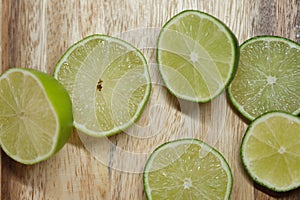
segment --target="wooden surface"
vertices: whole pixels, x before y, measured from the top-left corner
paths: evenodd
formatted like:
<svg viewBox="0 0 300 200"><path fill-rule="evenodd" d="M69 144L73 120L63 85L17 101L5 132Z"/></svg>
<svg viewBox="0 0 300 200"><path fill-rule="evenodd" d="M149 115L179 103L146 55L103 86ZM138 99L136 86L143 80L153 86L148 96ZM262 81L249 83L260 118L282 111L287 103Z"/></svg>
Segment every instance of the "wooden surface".
<svg viewBox="0 0 300 200"><path fill-rule="evenodd" d="M49 73L53 73L54 66L63 53L70 45L88 35L96 33L102 33L122 38L134 44L144 52L149 64L153 86L150 100L138 123L119 135L95 140L86 137L80 136L74 131L68 143L52 158L39 164L31 166L24 166L13 161L2 152L0 157L1 167L1 199L145 199L141 172L146 159L155 147L166 141L178 138L193 137L201 139L218 149L228 161L233 173L234 179L232 195L232 200L270 200L277 199L296 200L300 199L300 190L280 194L274 193L254 184L245 173L240 163L239 148L247 123L235 111L230 105L225 93L210 103L204 104L198 104L181 101L171 96L163 86L155 64L155 53L154 49L157 33L162 26L171 16L185 9L197 9L211 14L217 17L230 27L241 43L251 36L266 34L279 35L300 42L300 0L184 0L180 1L158 0L119 0L113 1L99 0L95 1L89 0L48 0L28 0L24 1L12 0L2 0L0 6L0 33L0 50L1 72L11 67L22 67L35 68Z"/></svg>

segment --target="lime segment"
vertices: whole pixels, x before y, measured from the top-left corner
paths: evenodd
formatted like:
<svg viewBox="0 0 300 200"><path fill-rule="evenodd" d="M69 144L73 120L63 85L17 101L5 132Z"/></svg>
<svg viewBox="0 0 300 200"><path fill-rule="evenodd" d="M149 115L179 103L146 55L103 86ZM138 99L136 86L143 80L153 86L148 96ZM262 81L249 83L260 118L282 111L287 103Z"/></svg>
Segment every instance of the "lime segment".
<svg viewBox="0 0 300 200"><path fill-rule="evenodd" d="M151 88L151 83L147 63L141 52L129 44L119 39L103 35L92 35L78 42L68 49L57 64L54 75L66 88L70 94L73 105L74 120L74 124L76 128L85 133L92 136L103 136L115 134L127 128L137 120L141 113L149 97Z"/></svg>
<svg viewBox="0 0 300 200"><path fill-rule="evenodd" d="M300 172L299 168L300 164L300 155L299 157L300 150L299 146L300 138L300 120L299 118L289 114L280 112L273 112L262 115L252 122L247 130L242 142L241 151L241 157L245 167L251 177L258 183L276 191L288 191L300 186Z"/></svg>
<svg viewBox="0 0 300 200"><path fill-rule="evenodd" d="M232 176L230 168L226 161L220 153L208 145L196 139L181 139L166 143L160 146L152 153L147 162L144 171L144 184L146 195L148 199L225 199L229 199L230 197L232 185Z"/></svg>
<svg viewBox="0 0 300 200"><path fill-rule="evenodd" d="M13 68L6 71L0 78L0 141L2 149L11 157L18 162L26 164L33 164L39 162L48 158L60 149L66 142L72 131L72 108L70 99L66 90L51 76L35 70Z"/></svg>
<svg viewBox="0 0 300 200"><path fill-rule="evenodd" d="M247 118L252 120L264 113L272 111L283 111L295 114L296 115L300 113L300 45L285 38L270 36L257 36L259 37L251 38L242 44L240 50L240 61L237 73L230 85L228 91L230 99L235 107Z"/></svg>
<svg viewBox="0 0 300 200"><path fill-rule="evenodd" d="M236 38L228 28L221 22L217 19L205 13L191 10L187 10L176 15L165 24L160 33L157 46L157 56L158 66L163 79L167 87L175 96L188 100L199 102L207 102L222 92L233 76L238 58L238 44Z"/></svg>

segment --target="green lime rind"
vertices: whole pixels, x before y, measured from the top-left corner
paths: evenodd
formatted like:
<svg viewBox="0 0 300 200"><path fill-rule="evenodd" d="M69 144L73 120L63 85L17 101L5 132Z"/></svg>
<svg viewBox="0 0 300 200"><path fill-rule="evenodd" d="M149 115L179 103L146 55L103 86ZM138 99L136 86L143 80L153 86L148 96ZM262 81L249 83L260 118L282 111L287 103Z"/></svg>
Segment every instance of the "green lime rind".
<svg viewBox="0 0 300 200"><path fill-rule="evenodd" d="M61 83L60 83L50 75L44 73L33 69L26 69L35 75L41 82L50 101L53 108L54 109L58 119L58 127L61 128L57 131L64 133L58 135L56 147L56 151L63 147L69 138L73 128L73 124L72 105L69 95Z"/></svg>
<svg viewBox="0 0 300 200"><path fill-rule="evenodd" d="M53 141L52 149L48 153L44 155L39 155L38 157L31 160L23 159L11 153L0 140L1 146L4 152L10 157L20 163L25 164L35 164L42 161L46 160L52 156L62 148L68 140L72 132L73 126L73 122L72 107L70 99L68 93L60 83L50 75L33 69L21 68L10 68L3 73L0 78L5 78L8 74L12 73L19 72L36 80L39 85L39 87L43 92L48 101L51 108L56 119L56 132L52 141ZM21 149L24 151L27 149ZM43 108L40 109L43 110Z"/></svg>
<svg viewBox="0 0 300 200"><path fill-rule="evenodd" d="M232 189L233 179L232 173L230 167L227 162L223 155L214 148L200 140L192 138L184 138L182 139L178 139L173 141L169 141L159 146L152 152L147 161L144 168L143 175L143 180L145 193L148 200L154 199L151 194L151 186L149 186L149 182L148 177L151 172L163 169L168 166L178 159L178 157L166 158L169 162L168 164L164 163L165 164L160 164L158 169L151 169L154 160L161 151L172 148L172 150L169 150L178 156L186 155L186 151L189 147L180 147L180 145L198 144L201 148L205 149L204 151L211 153L219 160L222 167L222 169L225 171L227 178L226 193L223 199L230 199ZM182 175L184 173L184 169L178 169L178 175ZM168 185L162 185L161 187L168 196L167 192L163 187L168 188ZM176 151L178 148L184 151L179 155ZM193 159L188 160L188 164L193 162ZM185 170L189 170L186 167ZM193 173L197 173L194 170ZM208 186L211 188L214 186ZM176 148L173 147L175 144ZM218 188L222 186L219 185ZM174 167L171 169L175 169ZM177 178L176 180L178 180L178 176Z"/></svg>
<svg viewBox="0 0 300 200"><path fill-rule="evenodd" d="M139 103L135 112L131 119L121 125L116 126L112 129L108 130L93 130L87 127L76 120L76 115L74 115L74 125L76 129L88 135L96 137L110 136L121 132L128 128L132 125L138 120L148 101L151 91L152 86L148 67L147 62L141 51L139 50L131 44L121 39L102 34L95 34L88 36L77 42L67 49L56 65L54 72L54 77L59 80L59 73L63 63L68 60L68 56L69 56L78 48L84 47L85 44L89 44L93 43L93 40L99 40L108 42L112 42L123 46L123 48L127 48L127 52L133 52L136 57L141 61L144 71L142 75L147 81L143 98ZM73 112L75 112L74 105L74 100L72 97L77 88L75 89L76 76L74 77L70 77L69 82L65 85L71 97L73 104ZM79 56L86 57L91 55L85 55L85 51L80 53L84 54ZM110 68L106 67L105 69L107 72ZM98 59L102 59L100 54ZM107 57L103 58L107 60ZM120 117L123 114L119 114ZM82 65L79 69L81 70Z"/></svg>
<svg viewBox="0 0 300 200"><path fill-rule="evenodd" d="M164 84L170 93L178 98L186 100L195 102L204 103L209 102L218 96L223 92L224 92L232 80L236 72L238 66L239 58L239 45L238 41L236 37L233 33L222 21L215 17L207 13L196 10L184 10L174 16L164 24L160 33L158 37L157 44L156 59L158 64L158 68ZM224 33L226 33L229 40L231 44L233 55L234 55L231 61L231 69L228 73L226 79L220 88L214 94L207 97L197 97L196 94L198 91L194 90L194 96L185 96L180 94L172 88L172 86L168 83L167 78L162 69L164 64L161 62L160 55L163 51L160 47L160 43L162 39L162 35L169 25L172 25L173 21L188 13L189 14L193 14L201 16L208 18L216 24L221 28L224 29ZM194 86L189 85L190 88ZM177 56L181 56L177 54Z"/></svg>
<svg viewBox="0 0 300 200"><path fill-rule="evenodd" d="M239 68L241 67L238 67L237 72L235 76L229 85L227 91L228 96L231 103L238 112L247 119L251 121L253 120L264 113L274 111L279 111L288 112L294 115L299 115L300 113L300 98L299 94L300 90L300 84L296 85L295 94L298 95L298 99L294 102L299 104L292 110L287 110L283 108L275 108L263 111L260 112L255 115L251 114L250 113L249 111L245 110L239 100L235 98L233 93L232 90L232 86L237 78L236 78L239 74ZM260 35L262 36L257 36L250 38L242 43L240 47L240 62L243 62L243 49L248 47L246 46L257 41L262 42L266 41L277 42L281 42L287 45L296 49L298 49L298 53L300 50L300 45L297 43L287 38L285 38L280 36ZM269 104L276 100L276 101L280 99L281 98L275 97L270 97L265 99L264 98L265 102L263 103L268 103ZM300 80L299 71L294 73L293 72L293 76L298 76L294 79L299 79L298 83ZM255 67L258 63L252 63ZM282 102L281 105L285 105L285 102ZM258 102L252 102L253 105ZM254 81L249 79L248 81ZM261 88L257 88L258 91ZM258 106L255 107L258 108ZM254 54L253 57L255 56Z"/></svg>
<svg viewBox="0 0 300 200"><path fill-rule="evenodd" d="M255 182L260 185L273 191L280 192L287 192L295 189L300 187L300 181L298 183L294 183L290 185L285 187L281 187L277 186L273 183L260 177L256 175L251 168L252 166L253 168L253 162L252 165L249 163L248 158L246 154L246 146L248 141L251 136L251 132L256 126L261 124L265 120L275 116L276 117L284 117L284 118L295 122L300 125L300 118L291 114L291 113L280 111L272 111L263 114L258 117L253 121L250 124L247 128L243 137L240 149L240 156L243 166L247 173L253 180ZM272 168L276 167L280 165L279 161L275 162L277 163L269 162ZM274 169L266 168L265 169L267 172L263 174L267 174ZM285 173L283 174L289 173L289 172L281 170L278 171L281 173ZM279 177L280 175L279 173L275 173L277 174L271 177ZM297 131L296 130L296 134L300 134L300 128L297 133ZM261 142L267 143L270 141L263 141ZM265 156L263 151L260 152ZM280 179L279 181L281 182L284 180ZM290 135L286 135L287 138ZM266 164L268 164L268 161L266 161ZM274 133L271 134L274 135ZM299 178L297 179L300 180Z"/></svg>

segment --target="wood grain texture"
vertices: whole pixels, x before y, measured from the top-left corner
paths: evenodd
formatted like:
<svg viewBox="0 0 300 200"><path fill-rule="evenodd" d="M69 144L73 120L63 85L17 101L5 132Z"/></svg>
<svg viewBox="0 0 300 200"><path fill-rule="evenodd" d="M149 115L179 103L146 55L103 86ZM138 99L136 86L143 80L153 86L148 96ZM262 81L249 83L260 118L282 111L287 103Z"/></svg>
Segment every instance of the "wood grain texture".
<svg viewBox="0 0 300 200"><path fill-rule="evenodd" d="M140 48L145 55L149 65L153 88L149 102L137 124L120 134L108 138L96 139L87 138L74 131L71 138L64 148L49 160L33 166L24 166L13 161L2 152L1 157L1 199L135 199L145 199L141 171L148 156L157 146L164 142L178 138L193 137L201 139L218 149L228 161L233 171L234 181L232 196L232 200L272 200L276 199L293 200L300 199L300 190L280 194L274 193L254 184L249 178L243 169L239 155L239 147L247 124L230 105L225 93L209 103L203 104L197 104L179 100L168 93L161 80L157 70L155 59L155 45L157 33L164 23L174 15L179 12L186 9L197 9L214 15L224 22L233 32L237 37L240 43L253 36L269 34L284 36L300 43L299 33L300 19L300 0L283 0L226 0L184 0L180 1L158 0L117 0L113 1L71 0L42 0L14 1L2 0L0 6L0 19L1 25L0 50L1 72L11 67L22 67L33 68L52 73L56 63L69 46L86 36L97 33L107 34L121 38Z"/></svg>

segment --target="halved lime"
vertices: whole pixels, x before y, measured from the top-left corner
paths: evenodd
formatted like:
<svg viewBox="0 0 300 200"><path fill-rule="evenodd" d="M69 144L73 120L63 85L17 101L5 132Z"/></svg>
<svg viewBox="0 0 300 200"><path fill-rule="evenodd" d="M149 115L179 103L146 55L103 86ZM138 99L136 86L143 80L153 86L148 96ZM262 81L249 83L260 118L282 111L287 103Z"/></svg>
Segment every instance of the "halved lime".
<svg viewBox="0 0 300 200"><path fill-rule="evenodd" d="M141 52L131 45L122 40L104 35L91 35L78 42L68 49L57 64L54 75L66 88L70 95L73 104L74 126L82 132L92 136L105 136L117 133L127 128L137 120L141 113L149 97L151 88L151 83L147 64L145 59Z"/></svg>
<svg viewBox="0 0 300 200"><path fill-rule="evenodd" d="M251 120L266 112L275 111L285 111L296 115L300 113L300 45L292 41L285 38L273 36L257 36L246 41L241 45L240 52L240 60L238 69L236 74L228 89L229 96L232 103L242 115Z"/></svg>
<svg viewBox="0 0 300 200"><path fill-rule="evenodd" d="M12 158L17 161L24 164L33 164L39 162L48 158L58 151L67 141L72 131L73 124L72 109L71 101L67 92L61 84L51 76L42 72L30 69L12 68L1 75L0 80L0 140L1 146L5 153Z"/></svg>
<svg viewBox="0 0 300 200"><path fill-rule="evenodd" d="M191 10L187 10L178 14L168 21L163 27L158 38L157 49L157 60L159 69L166 86L172 94L180 98L197 102L207 102L221 93L233 77L238 62L239 52L237 40L232 32L221 21L210 15L199 11Z"/></svg>
<svg viewBox="0 0 300 200"><path fill-rule="evenodd" d="M269 112L255 119L248 128L243 138L241 149L241 157L245 168L254 181L272 190L282 192L291 190L300 186L300 128L300 118L284 112Z"/></svg>
<svg viewBox="0 0 300 200"><path fill-rule="evenodd" d="M188 138L186 139L181 139L169 142L162 145L155 149L149 158L144 169L143 180L147 199L158 199L156 200L165 199L229 199L230 197L232 186L232 174L229 165L221 154L216 150L202 141Z"/></svg>

